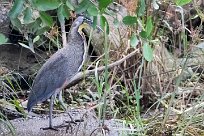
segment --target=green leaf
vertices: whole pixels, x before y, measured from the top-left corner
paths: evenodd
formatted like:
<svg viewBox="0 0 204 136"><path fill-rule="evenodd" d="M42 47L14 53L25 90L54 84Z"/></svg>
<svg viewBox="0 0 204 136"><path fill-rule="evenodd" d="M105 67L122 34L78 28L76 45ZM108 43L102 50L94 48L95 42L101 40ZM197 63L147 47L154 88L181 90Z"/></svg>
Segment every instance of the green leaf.
<svg viewBox="0 0 204 136"><path fill-rule="evenodd" d="M146 39L147 38L147 34L146 31L141 31L140 34L141 37Z"/></svg>
<svg viewBox="0 0 204 136"><path fill-rule="evenodd" d="M57 13L58 19L60 23L65 23L65 18L63 14L64 10L63 5L62 5L58 8Z"/></svg>
<svg viewBox="0 0 204 136"><path fill-rule="evenodd" d="M33 2L37 9L41 11L46 11L55 9L59 7L61 3L61 1L59 0L33 0Z"/></svg>
<svg viewBox="0 0 204 136"><path fill-rule="evenodd" d="M41 17L38 18L33 22L27 25L30 31L34 33L37 31L40 26L40 25L42 22L43 21L39 18Z"/></svg>
<svg viewBox="0 0 204 136"><path fill-rule="evenodd" d="M13 18L11 19L16 18L17 18L20 13L22 12L23 8L24 0L15 0L15 1L12 8L9 13L10 18Z"/></svg>
<svg viewBox="0 0 204 136"><path fill-rule="evenodd" d="M98 16L94 16L93 19L93 28L96 29L98 18Z"/></svg>
<svg viewBox="0 0 204 136"><path fill-rule="evenodd" d="M191 2L193 0L176 0L176 5L181 6L185 5Z"/></svg>
<svg viewBox="0 0 204 136"><path fill-rule="evenodd" d="M33 40L33 43L37 42L38 40L39 42L40 37L38 34Z"/></svg>
<svg viewBox="0 0 204 136"><path fill-rule="evenodd" d="M47 25L46 27L42 27L36 30L36 35L41 35L45 33L43 32L46 32L50 29Z"/></svg>
<svg viewBox="0 0 204 136"><path fill-rule="evenodd" d="M74 7L69 0L67 0L66 3L67 7L71 8L70 9L74 11Z"/></svg>
<svg viewBox="0 0 204 136"><path fill-rule="evenodd" d="M70 15L70 11L68 7L67 6L63 4L63 5L60 6L57 11L58 18L59 22L64 23L65 22L65 18L69 19Z"/></svg>
<svg viewBox="0 0 204 136"><path fill-rule="evenodd" d="M125 16L122 21L124 21L122 22L126 25L133 25L137 22L137 18L134 16Z"/></svg>
<svg viewBox="0 0 204 136"><path fill-rule="evenodd" d="M151 46L147 44L149 43L144 43L143 48L142 46L143 51L143 55L145 59L149 62L153 60L153 51L151 47L149 47Z"/></svg>
<svg viewBox="0 0 204 136"><path fill-rule="evenodd" d="M70 10L65 4L63 7L63 12L62 13L64 17L68 20L69 20L70 14Z"/></svg>
<svg viewBox="0 0 204 136"><path fill-rule="evenodd" d="M151 35L153 28L152 18L150 16L149 18L148 16L146 25L145 30L141 31L140 34L141 37L147 39L147 38L151 38Z"/></svg>
<svg viewBox="0 0 204 136"><path fill-rule="evenodd" d="M102 14L104 11L111 2L112 4L112 0L98 0L99 4L99 9L101 12Z"/></svg>
<svg viewBox="0 0 204 136"><path fill-rule="evenodd" d="M98 9L94 6L92 6L88 8L87 11L89 15L93 16L97 16L98 14Z"/></svg>
<svg viewBox="0 0 204 136"><path fill-rule="evenodd" d="M9 39L5 37L5 34L4 36L1 32L0 35L0 45L5 44L8 40Z"/></svg>
<svg viewBox="0 0 204 136"><path fill-rule="evenodd" d="M90 5L92 5L89 0L83 0L76 8L75 12L78 14L84 12L88 9Z"/></svg>
<svg viewBox="0 0 204 136"><path fill-rule="evenodd" d="M14 27L18 30L21 30L22 29L22 25L19 19L18 18L15 18L11 19L11 22Z"/></svg>
<svg viewBox="0 0 204 136"><path fill-rule="evenodd" d="M146 35L147 37L151 36L151 31L152 33L153 27L152 18L150 17L147 18L146 31Z"/></svg>
<svg viewBox="0 0 204 136"><path fill-rule="evenodd" d="M19 100L16 99L12 100L12 101L15 106L15 107L17 110L18 111L21 113L25 113L24 110L24 109L21 104Z"/></svg>
<svg viewBox="0 0 204 136"><path fill-rule="evenodd" d="M104 31L104 29L106 20L104 16L100 16L100 25Z"/></svg>
<svg viewBox="0 0 204 136"><path fill-rule="evenodd" d="M32 11L30 7L27 7L25 11L23 12L25 12L24 15L24 19L23 19L25 24L27 24L31 22L32 16Z"/></svg>
<svg viewBox="0 0 204 136"><path fill-rule="evenodd" d="M33 48L23 43L18 42L21 46L30 50L34 53L35 53Z"/></svg>
<svg viewBox="0 0 204 136"><path fill-rule="evenodd" d="M138 8L139 8L138 11L138 16L142 16L146 13L145 12L146 7L145 0L140 0L140 4Z"/></svg>
<svg viewBox="0 0 204 136"><path fill-rule="evenodd" d="M130 45L135 48L137 46L139 42L139 41L136 36L137 35L133 34L130 39Z"/></svg>
<svg viewBox="0 0 204 136"><path fill-rule="evenodd" d="M43 23L48 26L51 27L52 27L53 23L53 20L51 16L44 12L40 12L40 17Z"/></svg>
<svg viewBox="0 0 204 136"><path fill-rule="evenodd" d="M106 33L109 34L109 26L108 22L104 16L100 16L100 25L103 30L105 30L105 25L106 27Z"/></svg>

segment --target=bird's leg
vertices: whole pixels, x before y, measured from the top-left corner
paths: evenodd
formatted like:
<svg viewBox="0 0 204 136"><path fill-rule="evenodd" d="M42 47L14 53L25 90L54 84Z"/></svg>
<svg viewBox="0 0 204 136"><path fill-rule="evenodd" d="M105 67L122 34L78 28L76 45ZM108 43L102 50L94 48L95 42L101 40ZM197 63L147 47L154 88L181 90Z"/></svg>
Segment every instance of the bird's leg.
<svg viewBox="0 0 204 136"><path fill-rule="evenodd" d="M74 123L75 125L75 122L72 116L67 112L67 108L65 102L64 104L62 96L62 92L61 90L58 94L58 96L59 102L68 114L69 118L70 116L71 121L69 121L69 123ZM68 123L68 122L67 120L66 123Z"/></svg>
<svg viewBox="0 0 204 136"><path fill-rule="evenodd" d="M61 90L58 94L58 97L60 105L62 106L65 111L67 111L67 109L66 105L63 101L62 95L62 91Z"/></svg>
<svg viewBox="0 0 204 136"><path fill-rule="evenodd" d="M67 112L67 108L65 103L63 101L62 95L62 91L59 91L55 96L59 95L58 96L58 98L59 102L65 110L69 117L70 117L70 121L66 121L64 122L68 124L64 124L64 123L58 126L55 126L55 128L59 128L66 127L66 133L70 127L71 130L71 134L73 132L73 128L71 124L72 124L76 125L78 121L79 122L84 122L80 120L74 120L72 116L71 116L69 112Z"/></svg>
<svg viewBox="0 0 204 136"><path fill-rule="evenodd" d="M67 112L67 108L65 102L64 104L62 96L62 92L61 90L58 94L59 103L60 103L65 110L68 114L69 118L70 117L71 121L66 121L66 123L70 123L77 124L75 123L79 121L77 120L76 122L71 115L68 113L70 112Z"/></svg>
<svg viewBox="0 0 204 136"><path fill-rule="evenodd" d="M54 99L54 95L53 95L50 100L50 104L49 111L50 109L49 114L49 127L52 128L53 128L52 121L52 115L53 107Z"/></svg>
<svg viewBox="0 0 204 136"><path fill-rule="evenodd" d="M53 108L53 104L55 97L55 95L52 95L50 100L49 111L49 127L45 128L41 128L44 130L48 130L49 129L53 130L58 131L58 129L54 127L53 128L52 119L52 114Z"/></svg>

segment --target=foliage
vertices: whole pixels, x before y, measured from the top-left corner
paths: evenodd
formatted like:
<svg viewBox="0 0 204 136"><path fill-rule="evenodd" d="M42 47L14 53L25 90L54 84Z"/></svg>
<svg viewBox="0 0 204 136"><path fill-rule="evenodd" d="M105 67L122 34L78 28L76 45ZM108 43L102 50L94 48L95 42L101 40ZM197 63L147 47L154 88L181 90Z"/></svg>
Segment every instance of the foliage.
<svg viewBox="0 0 204 136"><path fill-rule="evenodd" d="M137 23L137 18L134 16L127 16L123 18L123 23L126 25L133 25Z"/></svg>
<svg viewBox="0 0 204 136"><path fill-rule="evenodd" d="M104 29L106 23L107 25L106 32L109 33L109 27L108 22L104 16L103 14L107 14L108 12L107 8L109 4L113 2L112 0L100 0L98 6L90 1L91 0L84 0L78 5L77 6L72 4L71 1L67 0L68 1L60 0L46 0L42 1L38 0L30 1L29 2L22 0L18 1L15 1L9 15L13 26L23 33L23 35L29 35L30 33L39 37L40 36L46 32L47 32L56 24L55 19L51 16L49 11L54 10L57 12L57 17L60 22L65 23L64 18L68 19L70 16L71 11L75 11L78 15L82 13L88 16L92 16L94 20L93 21L93 22L97 22L98 18L100 19L100 25L102 29ZM144 0L141 0L139 8L136 10L138 11L136 15L132 16L127 16L123 18L123 23L126 25L137 25L141 18L145 13L146 11L146 7L147 7ZM143 24L145 28L146 29L142 31L139 36L141 36L144 40L145 42L147 39L147 44L150 46L149 43L151 39L151 33L153 28L152 17L148 16L146 24ZM29 40L29 36L25 38L30 41L28 46L24 45L23 47L29 48L30 50L34 51L33 46L34 42L33 39ZM147 48L143 48L144 54L145 55L152 56L152 51L151 46ZM24 26L24 28L28 31L22 31ZM149 58L148 61L152 60L152 58ZM21 19L21 16L23 16L23 19ZM134 40L136 39L132 39L130 40ZM147 58L147 56L143 57Z"/></svg>
<svg viewBox="0 0 204 136"><path fill-rule="evenodd" d="M138 37L134 34L133 33L130 39L130 43L133 48L136 48L137 44L138 46L139 40L136 38Z"/></svg>
<svg viewBox="0 0 204 136"><path fill-rule="evenodd" d="M193 0L175 0L176 5L181 6L185 5L191 2Z"/></svg>
<svg viewBox="0 0 204 136"><path fill-rule="evenodd" d="M26 83L28 86L28 84L25 79L18 73L12 72L12 74L10 73L0 75L0 93L2 98L0 98L0 130L4 130L0 132L2 133L0 134L6 135L10 134L15 135L15 128L9 120L11 118L13 118L13 115L21 117L26 117L26 114L23 107L19 97L18 95L20 91L23 94L25 94L20 85L20 83L19 78L23 78L23 79ZM10 112L11 112L11 114L7 114ZM0 68L2 68L1 66ZM3 111L2 109L3 107Z"/></svg>
<svg viewBox="0 0 204 136"><path fill-rule="evenodd" d="M4 44L9 40L4 36L6 35L4 35L0 33L0 45Z"/></svg>
<svg viewBox="0 0 204 136"><path fill-rule="evenodd" d="M157 101L148 108L156 107L156 111L161 109L157 108L162 105L166 111L161 111L162 117L159 115L152 116L147 119L141 115L143 106L142 108L141 100L143 96L142 88L147 86L142 81L147 79L142 76L146 76L146 67L155 59L153 54L156 47L155 41L161 41L160 39L165 33L166 29L161 30L160 26L160 22L165 22L166 20L161 19L154 10L159 10L158 0L147 1L149 0L133 0L137 6L133 8L128 9L129 14L122 18L122 22L120 22L116 16L109 11L108 6L114 2L111 0L99 0L97 4L90 0L83 0L79 5L75 5L69 0L35 0L31 1L17 0L14 3L9 15L13 26L25 35L32 34L36 36L31 40L27 35L26 39L31 41L28 46L23 43L18 43L24 47L34 51L33 44L39 41L56 25L58 21L61 23L65 23L65 19L69 19L69 17L73 15L73 11L78 14L83 14L93 19L93 26L95 29L98 24L104 31L105 40L104 45L105 54L104 63L106 67L105 71L100 76L96 71L94 80L97 90L97 98L94 97L94 100L98 99L98 105L103 105L98 107L98 111L99 117L104 119L107 112L109 101L107 101L108 96L113 95L114 97L119 93L125 98L125 101L121 100L122 106L111 106L116 117L121 112L122 116L126 123L135 128L134 135L163 134L169 129L167 126L174 126L170 129L169 136L172 131L179 134L184 134L187 129L189 124L193 124L193 120L199 118L203 116L198 110L193 113L198 115L196 116L189 115L188 111L184 112L179 112L175 110L178 114L178 122L168 123L169 113L172 109L177 91L170 93L171 99L169 98L168 94L163 93L158 97L157 93L155 93ZM131 87L127 85L125 81L120 80L124 78L113 77L113 80L120 84L121 92L112 92L110 91L113 87L108 81L112 74L107 67L109 60L109 44L107 38L110 33L108 21L104 15L111 15L114 19L114 23L118 29L120 24L121 23L129 28L129 33L129 42L132 48L130 49L139 49L142 55L139 64L137 68L134 60L129 60L134 62L133 66L135 71L131 71L134 75L129 79L131 83ZM174 0L174 4L179 7L189 3L192 0ZM176 84L174 87L177 88L181 82L180 77L173 77L170 80L175 80ZM186 36L183 30L181 36L183 47L187 46L187 42L185 42ZM159 83L165 81L159 81L162 79L159 72L157 71L159 85L157 92L159 87L164 88L163 84ZM0 35L0 45L7 41L4 36ZM18 102L14 100L13 102L19 110L22 110ZM199 105L199 101L203 100L202 96L195 101L195 105ZM163 65L159 60L157 65ZM164 103L165 99L169 103L168 105ZM154 84L148 91L153 90ZM185 63L181 68L185 70ZM54 43L56 39L50 38ZM98 67L99 62L97 62L95 67ZM172 83L169 80L168 85ZM85 97L91 99L88 95ZM128 63L124 65L132 65ZM154 132L155 129L159 132ZM53 11L55 14L51 14ZM125 44L125 48L128 48Z"/></svg>
<svg viewBox="0 0 204 136"><path fill-rule="evenodd" d="M107 25L108 23L104 16L105 10L110 3L112 3L112 0L100 1L99 2L99 6L96 6L95 4L88 0L84 0L78 5L73 5L70 0L64 1L66 0L37 0L31 1L17 0L13 3L13 7L10 11L9 16L14 27L16 29L22 33L29 42L27 48L28 48L33 51L34 50L32 44L33 46L34 42L33 39L29 40L31 38L27 35L31 34L40 37L47 32L49 32L56 23L56 17L51 14L53 10L57 15L57 17L59 21L59 22L64 23L65 21L65 17L67 20L71 16L71 12L74 11L78 14L82 13L88 16L93 16L94 18L95 23L99 14L100 21L101 27L104 28L106 22ZM22 46L26 48L26 45Z"/></svg>
<svg viewBox="0 0 204 136"><path fill-rule="evenodd" d="M7 118L7 117L4 116L3 113L0 112L0 123L1 125L0 126L1 134L5 135L3 131L1 131L7 127L10 131L13 136L15 136L15 132L14 127L11 123Z"/></svg>

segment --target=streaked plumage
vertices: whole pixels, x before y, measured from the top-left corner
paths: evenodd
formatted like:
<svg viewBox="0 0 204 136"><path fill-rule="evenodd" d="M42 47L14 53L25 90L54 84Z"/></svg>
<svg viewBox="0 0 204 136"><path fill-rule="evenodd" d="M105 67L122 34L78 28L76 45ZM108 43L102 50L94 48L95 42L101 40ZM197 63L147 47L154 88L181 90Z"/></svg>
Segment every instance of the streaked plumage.
<svg viewBox="0 0 204 136"><path fill-rule="evenodd" d="M80 16L73 23L69 32L67 46L59 50L49 58L39 71L37 75L33 84L31 92L28 99L28 103L27 106L28 112L31 111L32 107L38 103L42 102L54 95L63 89L69 82L69 81L81 68L85 59L87 53L86 46L86 41L83 35L82 35L78 32L79 28L79 27L84 21L84 17ZM52 123L50 120L50 127L52 127ZM51 107L50 110L52 110ZM50 119L51 121L51 116Z"/></svg>

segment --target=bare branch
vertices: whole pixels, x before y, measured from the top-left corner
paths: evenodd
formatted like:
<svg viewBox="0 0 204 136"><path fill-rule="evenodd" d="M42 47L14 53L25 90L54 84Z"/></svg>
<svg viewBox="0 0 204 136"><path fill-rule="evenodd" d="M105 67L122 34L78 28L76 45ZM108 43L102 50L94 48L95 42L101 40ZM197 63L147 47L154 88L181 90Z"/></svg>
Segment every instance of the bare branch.
<svg viewBox="0 0 204 136"><path fill-rule="evenodd" d="M77 73L70 81L68 87L72 86L78 82L80 80L85 77L89 77L87 76L92 75L95 73L96 69L92 69L94 70L88 70L81 72ZM132 52L126 56L119 60L110 64L107 66L108 68L109 69L113 67L117 66L124 62L126 60L135 55L139 50L136 50ZM105 66L102 66L97 68L97 72L103 72L101 71L105 70Z"/></svg>
<svg viewBox="0 0 204 136"><path fill-rule="evenodd" d="M60 21L61 30L62 34L62 39L63 47L67 46L67 41L66 37L65 26L64 22L62 22Z"/></svg>

